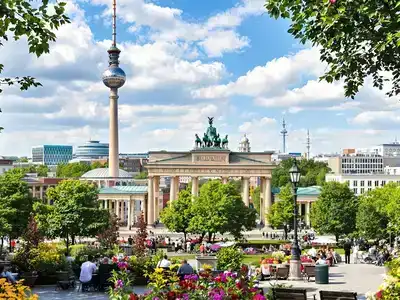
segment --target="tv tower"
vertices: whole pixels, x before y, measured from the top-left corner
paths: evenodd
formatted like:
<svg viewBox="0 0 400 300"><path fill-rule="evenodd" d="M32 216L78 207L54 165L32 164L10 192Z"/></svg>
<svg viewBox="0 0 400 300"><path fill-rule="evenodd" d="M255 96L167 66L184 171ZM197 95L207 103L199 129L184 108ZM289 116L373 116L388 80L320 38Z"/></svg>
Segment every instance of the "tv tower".
<svg viewBox="0 0 400 300"><path fill-rule="evenodd" d="M121 51L117 48L116 39L116 0L113 0L112 27L112 44L108 51L109 57L109 67L104 72L102 78L103 83L110 89L109 100L110 104L109 111L109 177L115 178L119 177L119 161L118 116L118 89L122 87L126 80L126 74L119 66L119 55Z"/></svg>
<svg viewBox="0 0 400 300"><path fill-rule="evenodd" d="M287 132L285 120L283 117L282 128L282 130L280 132L283 138L283 153L286 153L286 139L288 131Z"/></svg>
<svg viewBox="0 0 400 300"><path fill-rule="evenodd" d="M310 157L310 153L311 143L309 130L307 130L306 149L307 147L307 158L309 161Z"/></svg>

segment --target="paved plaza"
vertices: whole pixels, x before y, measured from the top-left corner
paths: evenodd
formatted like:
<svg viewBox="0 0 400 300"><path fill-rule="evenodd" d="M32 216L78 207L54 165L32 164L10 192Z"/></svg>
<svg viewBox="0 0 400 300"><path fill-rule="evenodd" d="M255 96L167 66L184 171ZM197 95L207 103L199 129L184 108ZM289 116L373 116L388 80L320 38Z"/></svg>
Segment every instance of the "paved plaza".
<svg viewBox="0 0 400 300"><path fill-rule="evenodd" d="M315 282L291 281L274 280L261 282L261 286L266 290L272 286L275 282L288 284L294 287L307 289L309 295L317 294L319 290L346 291L354 291L358 293L360 299L365 299L364 294L369 291L376 291L384 278L384 268L372 265L360 264L352 264L348 265L344 264L339 264L338 266L330 268L330 283L326 285L315 284ZM40 300L88 299L89 300L103 300L108 299L107 294L94 292L88 293L77 292L76 290L60 291L56 291L54 286L47 286L45 287L36 287L32 290L38 294ZM135 287L135 293L142 294L146 291L146 287ZM194 261L190 261L192 264Z"/></svg>

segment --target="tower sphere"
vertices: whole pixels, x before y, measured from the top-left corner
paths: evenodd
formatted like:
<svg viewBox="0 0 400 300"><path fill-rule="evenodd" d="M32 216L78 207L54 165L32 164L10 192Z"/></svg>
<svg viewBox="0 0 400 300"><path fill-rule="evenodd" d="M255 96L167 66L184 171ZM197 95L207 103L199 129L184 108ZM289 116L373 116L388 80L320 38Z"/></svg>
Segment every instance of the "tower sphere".
<svg viewBox="0 0 400 300"><path fill-rule="evenodd" d="M124 71L119 67L115 66L110 66L109 68L104 71L102 78L103 82L107 87L112 88L121 88L124 84L126 80L126 75Z"/></svg>

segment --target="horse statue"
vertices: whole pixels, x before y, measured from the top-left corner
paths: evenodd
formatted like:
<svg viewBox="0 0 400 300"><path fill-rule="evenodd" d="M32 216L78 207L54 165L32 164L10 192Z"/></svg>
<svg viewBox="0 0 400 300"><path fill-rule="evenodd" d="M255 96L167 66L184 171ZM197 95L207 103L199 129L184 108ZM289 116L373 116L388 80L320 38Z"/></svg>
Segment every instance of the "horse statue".
<svg viewBox="0 0 400 300"><path fill-rule="evenodd" d="M221 141L220 136L218 133L214 138L213 143L214 141L214 147L219 148L221 147Z"/></svg>
<svg viewBox="0 0 400 300"><path fill-rule="evenodd" d="M223 140L222 138L222 148L223 148L227 149L228 147L228 136L227 134Z"/></svg>
<svg viewBox="0 0 400 300"><path fill-rule="evenodd" d="M208 147L209 143L210 142L208 137L206 133L204 133L203 140L203 147Z"/></svg>
<svg viewBox="0 0 400 300"><path fill-rule="evenodd" d="M196 137L195 142L196 148L201 147L202 143L202 141L198 135L199 134L195 134L195 139Z"/></svg>

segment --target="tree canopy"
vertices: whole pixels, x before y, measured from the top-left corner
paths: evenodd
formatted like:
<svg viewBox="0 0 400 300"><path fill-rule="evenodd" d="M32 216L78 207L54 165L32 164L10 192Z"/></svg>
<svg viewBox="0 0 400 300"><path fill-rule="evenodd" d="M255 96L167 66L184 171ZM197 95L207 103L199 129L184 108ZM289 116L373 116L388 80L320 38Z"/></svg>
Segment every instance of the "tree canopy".
<svg viewBox="0 0 400 300"><path fill-rule="evenodd" d="M148 177L148 173L144 171L145 172L141 172L134 177L134 179L147 179Z"/></svg>
<svg viewBox="0 0 400 300"><path fill-rule="evenodd" d="M368 239L376 239L387 238L389 231L398 234L400 231L400 215L399 211L400 207L399 201L400 197L400 188L395 183L391 183L384 186L367 192L359 197L359 206L357 214L357 230L360 235Z"/></svg>
<svg viewBox="0 0 400 300"><path fill-rule="evenodd" d="M167 207L162 210L160 218L162 222L170 231L184 234L184 238L186 241L186 235L188 232L190 222L193 216L192 205L192 196L189 188L186 189L179 192L178 198L170 203Z"/></svg>
<svg viewBox="0 0 400 300"><path fill-rule="evenodd" d="M310 43L314 46L320 47L320 60L326 63L328 67L321 79L330 83L334 81L344 80L345 96L353 98L365 81L366 77L371 76L375 87L382 89L385 79L389 81L390 90L387 95L391 96L400 94L400 23L399 19L400 5L399 0L386 0L380 1L370 0L358 1L350 0L344 1L338 0L318 1L266 0L265 6L269 14L275 18L291 19L291 24L288 32L302 43ZM385 72L390 76L384 77Z"/></svg>
<svg viewBox="0 0 400 300"><path fill-rule="evenodd" d="M24 172L19 169L13 169L0 176L0 237L8 236L11 238L17 238L24 232L27 227L29 217L31 213L34 200L31 196L29 191L28 184L22 180L24 176Z"/></svg>
<svg viewBox="0 0 400 300"><path fill-rule="evenodd" d="M286 240L287 238L288 227L292 227L294 220L293 194L290 185L286 185L285 187L281 188L280 192L278 196L280 201L277 201L272 205L267 213L267 218L270 225L274 228L278 228L283 226L284 230L285 238Z"/></svg>
<svg viewBox="0 0 400 300"><path fill-rule="evenodd" d="M48 189L46 193L47 199L54 205L48 205L40 203L35 204L35 214L39 227L46 236L52 238L59 237L65 239L68 248L70 242L74 243L75 237L93 237L109 227L110 215L108 211L99 208L97 197L98 192L97 187L89 183L77 180L65 180L56 186Z"/></svg>
<svg viewBox="0 0 400 300"><path fill-rule="evenodd" d="M85 173L93 169L106 167L106 165L99 162L95 162L91 164L81 162L78 162L74 163L69 163L61 164L57 165L56 173L57 175L56 176L60 178L79 178Z"/></svg>
<svg viewBox="0 0 400 300"><path fill-rule="evenodd" d="M11 38L17 40L24 37L27 39L29 53L33 53L38 57L45 53L49 53L50 43L56 40L55 31L62 25L70 22L69 18L65 15L65 7L66 3L62 2L54 3L50 5L48 0L42 0L41 5L37 5L28 0L2 0L0 3L0 47ZM30 76L10 77L0 78L0 93L2 92L1 85L11 85L15 84L19 86L21 90L25 90L32 86L37 86L42 85ZM3 64L0 64L0 74L5 67Z"/></svg>
<svg viewBox="0 0 400 300"><path fill-rule="evenodd" d="M256 210L245 206L238 191L234 183L230 182L226 184L222 184L219 180L210 180L201 186L199 193L199 197L195 198L193 204L193 217L190 222L189 231L193 233L198 233L203 235L207 234L210 241L212 235L218 233L230 233L236 238L240 238L243 230L249 230L254 228L256 219Z"/></svg>
<svg viewBox="0 0 400 300"><path fill-rule="evenodd" d="M356 217L358 205L357 199L346 183L341 183L333 181L332 182L328 182L323 185L321 192L316 202L313 203L310 217L312 226L319 234L331 234L335 235L337 241L341 234L348 234L354 232L356 227Z"/></svg>
<svg viewBox="0 0 400 300"><path fill-rule="evenodd" d="M301 177L299 186L304 187L316 185L322 185L325 181L325 176L330 170L326 163L322 162L318 162L311 159L302 159L298 162L298 166L301 172ZM289 169L293 166L295 158L291 158L286 160L281 161L277 168L274 169L272 175L272 187L281 187L285 186L290 183Z"/></svg>

